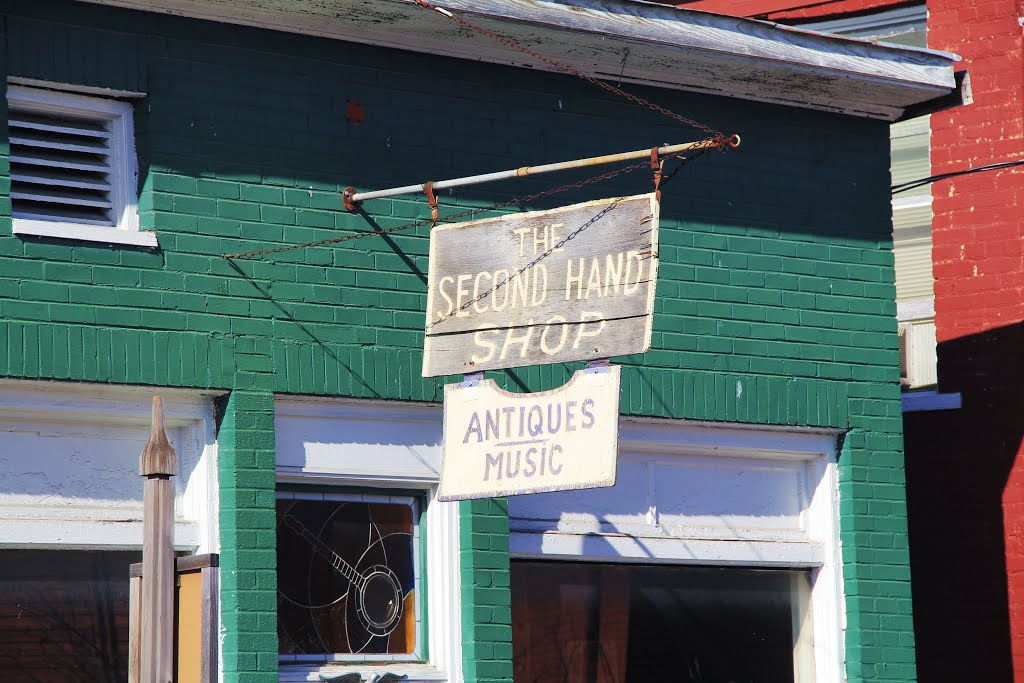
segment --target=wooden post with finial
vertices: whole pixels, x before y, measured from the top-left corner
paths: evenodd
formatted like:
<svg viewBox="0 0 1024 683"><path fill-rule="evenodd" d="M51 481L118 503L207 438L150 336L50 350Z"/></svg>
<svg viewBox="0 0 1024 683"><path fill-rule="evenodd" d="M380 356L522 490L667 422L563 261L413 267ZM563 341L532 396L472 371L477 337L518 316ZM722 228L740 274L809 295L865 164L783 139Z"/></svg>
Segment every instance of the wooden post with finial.
<svg viewBox="0 0 1024 683"><path fill-rule="evenodd" d="M163 398L157 395L153 400L151 436L140 457L140 475L146 478L144 485L142 600L141 609L141 683L173 683L174 601L175 577L175 564L173 544L175 488L172 478L178 471L177 455L167 438L164 428Z"/></svg>

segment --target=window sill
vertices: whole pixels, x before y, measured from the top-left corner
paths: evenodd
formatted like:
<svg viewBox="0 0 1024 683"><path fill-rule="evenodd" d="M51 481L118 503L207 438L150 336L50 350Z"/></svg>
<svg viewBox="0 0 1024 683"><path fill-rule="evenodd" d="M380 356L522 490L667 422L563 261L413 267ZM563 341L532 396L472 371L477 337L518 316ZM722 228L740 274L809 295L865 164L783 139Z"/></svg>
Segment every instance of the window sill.
<svg viewBox="0 0 1024 683"><path fill-rule="evenodd" d="M428 664L420 664L396 663L392 665L368 664L335 665L327 666L297 666L281 662L278 681L282 683L298 683L317 682L337 677L347 673L359 672L365 681L373 680L374 674L387 672L408 676L406 683L444 683L451 679L449 674Z"/></svg>
<svg viewBox="0 0 1024 683"><path fill-rule="evenodd" d="M933 391L908 391L903 393L901 398L902 412L913 412L958 409L962 407L962 398L960 393L941 393Z"/></svg>
<svg viewBox="0 0 1024 683"><path fill-rule="evenodd" d="M57 238L69 240L154 248L159 246L155 232L120 230L111 227L93 226L55 222L13 219L13 235Z"/></svg>

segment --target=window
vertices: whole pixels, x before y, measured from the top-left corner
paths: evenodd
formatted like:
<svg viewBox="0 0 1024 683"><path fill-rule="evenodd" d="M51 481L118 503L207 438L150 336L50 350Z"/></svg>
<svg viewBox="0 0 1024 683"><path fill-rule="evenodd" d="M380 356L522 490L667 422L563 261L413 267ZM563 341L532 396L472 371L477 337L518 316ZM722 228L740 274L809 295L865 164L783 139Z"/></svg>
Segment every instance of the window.
<svg viewBox="0 0 1024 683"><path fill-rule="evenodd" d="M893 236L895 261L897 317L899 325L901 382L906 389L917 389L936 385L936 335L934 317L934 284L932 268L931 205L931 185L926 185L893 196ZM872 39L912 47L926 48L926 5L918 5L806 25L801 28L854 37ZM924 116L892 124L890 130L893 185L930 176L930 117Z"/></svg>
<svg viewBox="0 0 1024 683"><path fill-rule="evenodd" d="M834 434L625 418L620 426L617 482L615 487L509 497L514 680L519 681L574 683L637 681L743 681L813 683L843 680L843 599L840 566Z"/></svg>
<svg viewBox="0 0 1024 683"><path fill-rule="evenodd" d="M441 410L436 406L279 396L274 403L277 477L278 636L280 681L311 681L358 673L365 680L384 672L407 676L409 683L457 683L462 680L462 655L459 505L436 501L441 455Z"/></svg>
<svg viewBox="0 0 1024 683"><path fill-rule="evenodd" d="M103 386L45 381L0 380L0 682L66 681L70 683L124 683L128 678L129 568L141 559L144 480L139 475L139 458L150 437L153 393L163 394L167 436L178 454L179 472L174 478L174 538L176 551L215 552L219 546L215 419L212 393L164 388Z"/></svg>
<svg viewBox="0 0 1024 683"><path fill-rule="evenodd" d="M374 661L418 660L421 631L418 552L419 540L418 506L415 498L370 495L279 491L277 497L278 613L279 650L281 662Z"/></svg>
<svg viewBox="0 0 1024 683"><path fill-rule="evenodd" d="M512 560L514 680L535 683L576 683L636 681L757 681L761 683L789 683L812 680L814 674L806 644L801 648L801 631L806 622L811 573L806 570L773 570Z"/></svg>
<svg viewBox="0 0 1024 683"><path fill-rule="evenodd" d="M150 246L158 246L153 232L139 232L137 209L137 175L131 105L118 99L96 97L20 85L8 85L8 134L10 146L12 219L14 234Z"/></svg>
<svg viewBox="0 0 1024 683"><path fill-rule="evenodd" d="M49 680L59 680L71 683L120 683L128 678L129 565L142 560L140 552L100 551L5 550L0 553L0 650L0 679L14 683Z"/></svg>

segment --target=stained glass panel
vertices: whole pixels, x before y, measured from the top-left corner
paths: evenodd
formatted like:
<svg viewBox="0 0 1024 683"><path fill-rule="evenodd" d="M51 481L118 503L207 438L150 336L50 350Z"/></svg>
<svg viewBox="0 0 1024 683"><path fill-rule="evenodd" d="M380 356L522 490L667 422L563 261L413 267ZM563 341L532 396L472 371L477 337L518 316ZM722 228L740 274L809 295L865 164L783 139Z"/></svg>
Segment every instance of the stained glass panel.
<svg viewBox="0 0 1024 683"><path fill-rule="evenodd" d="M323 497L317 501L294 495L277 501L278 623L279 650L282 655L407 655L415 652L418 620L416 600L416 519L414 502L395 502L391 499L367 497L357 500Z"/></svg>

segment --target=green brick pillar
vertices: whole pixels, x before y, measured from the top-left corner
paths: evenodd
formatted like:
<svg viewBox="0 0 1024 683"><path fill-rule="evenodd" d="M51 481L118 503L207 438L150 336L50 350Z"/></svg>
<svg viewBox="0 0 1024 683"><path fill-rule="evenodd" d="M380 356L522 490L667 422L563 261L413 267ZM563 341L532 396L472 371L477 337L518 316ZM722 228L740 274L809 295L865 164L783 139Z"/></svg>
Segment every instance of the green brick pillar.
<svg viewBox="0 0 1024 683"><path fill-rule="evenodd" d="M506 499L486 499L462 502L460 513L460 540L462 584L462 613L464 676L466 683L512 683L512 646L509 568L509 529Z"/></svg>
<svg viewBox="0 0 1024 683"><path fill-rule="evenodd" d="M221 653L225 683L272 683L278 680L276 593L275 472L274 394L251 391L234 391L221 406L221 418L218 439L218 461L220 492L220 544L221 615L223 636Z"/></svg>
<svg viewBox="0 0 1024 683"><path fill-rule="evenodd" d="M839 508L847 623L846 634L846 662L848 683L917 681L916 670L902 436L898 385L874 388L880 399L860 402L851 398L851 430L847 433L839 459Z"/></svg>

